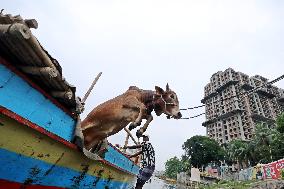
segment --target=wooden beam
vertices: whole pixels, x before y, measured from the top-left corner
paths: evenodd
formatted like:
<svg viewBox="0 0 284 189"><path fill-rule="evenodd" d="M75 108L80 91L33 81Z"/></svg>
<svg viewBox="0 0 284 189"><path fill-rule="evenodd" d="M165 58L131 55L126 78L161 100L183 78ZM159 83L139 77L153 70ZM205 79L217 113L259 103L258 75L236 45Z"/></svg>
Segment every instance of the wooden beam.
<svg viewBox="0 0 284 189"><path fill-rule="evenodd" d="M67 90L69 91L53 91L52 90L51 95L56 98L69 99L70 100L73 96L73 94L71 90Z"/></svg>
<svg viewBox="0 0 284 189"><path fill-rule="evenodd" d="M32 34L30 30L25 24L19 23L16 23L12 24L1 24L0 27L0 32L3 33L8 33L13 34L19 37L21 37L25 39L27 39L31 38Z"/></svg>
<svg viewBox="0 0 284 189"><path fill-rule="evenodd" d="M37 29L38 27L38 22L34 19L25 19L24 21L26 25L30 28L32 28Z"/></svg>
<svg viewBox="0 0 284 189"><path fill-rule="evenodd" d="M4 33L2 34L8 33L17 37L20 39L26 39L25 41L35 53L41 60L44 64L46 66L52 68L56 70L56 68L52 61L51 62L50 58L42 48L38 41L37 40L32 34L29 27L28 28L27 24L21 23L15 23L13 24L1 24L0 27L0 33ZM32 21L27 21L30 22Z"/></svg>
<svg viewBox="0 0 284 189"><path fill-rule="evenodd" d="M55 69L50 67L39 67L25 66L21 66L20 68L23 72L33 75L42 75L52 77L57 77L58 73L59 72Z"/></svg>

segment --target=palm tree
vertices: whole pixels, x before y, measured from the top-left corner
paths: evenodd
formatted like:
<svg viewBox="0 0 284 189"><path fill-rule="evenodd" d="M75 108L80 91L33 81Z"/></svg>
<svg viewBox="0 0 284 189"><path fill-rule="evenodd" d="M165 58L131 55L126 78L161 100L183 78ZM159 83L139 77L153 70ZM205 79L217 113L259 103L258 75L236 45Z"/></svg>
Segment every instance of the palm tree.
<svg viewBox="0 0 284 189"><path fill-rule="evenodd" d="M228 155L231 160L231 161L236 162L236 160L239 164L239 171L242 167L243 169L243 163L245 163L247 167L248 165L248 143L239 139L235 139L237 140L233 140L228 144L227 151Z"/></svg>
<svg viewBox="0 0 284 189"><path fill-rule="evenodd" d="M256 127L254 135L252 139L252 141L255 145L255 155L257 155L257 157L256 159L262 163L267 163L272 161L273 160L272 153L271 149L272 149L271 145L275 139L277 132L275 129L269 129L267 125L268 124L263 123L259 123L261 124L257 124Z"/></svg>

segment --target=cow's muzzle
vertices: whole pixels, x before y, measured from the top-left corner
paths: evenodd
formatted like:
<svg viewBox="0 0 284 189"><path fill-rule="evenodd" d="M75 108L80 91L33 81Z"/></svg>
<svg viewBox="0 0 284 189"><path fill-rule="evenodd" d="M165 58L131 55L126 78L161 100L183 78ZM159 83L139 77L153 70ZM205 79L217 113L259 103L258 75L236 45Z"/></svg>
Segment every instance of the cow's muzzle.
<svg viewBox="0 0 284 189"><path fill-rule="evenodd" d="M178 112L177 115L173 115L172 118L176 119L180 119L182 116L181 112ZM170 117L171 116L168 116L168 120Z"/></svg>
<svg viewBox="0 0 284 189"><path fill-rule="evenodd" d="M177 119L180 119L182 116L181 112L178 112L177 117Z"/></svg>

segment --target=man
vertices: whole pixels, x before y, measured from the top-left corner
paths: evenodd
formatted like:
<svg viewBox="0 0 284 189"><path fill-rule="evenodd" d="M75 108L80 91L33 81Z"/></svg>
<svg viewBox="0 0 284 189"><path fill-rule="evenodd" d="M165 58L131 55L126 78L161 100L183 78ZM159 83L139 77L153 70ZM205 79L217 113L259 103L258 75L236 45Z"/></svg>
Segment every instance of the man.
<svg viewBox="0 0 284 189"><path fill-rule="evenodd" d="M142 155L141 160L141 167L139 171L139 173L137 177L137 181L135 189L142 189L144 184L150 179L155 169L155 152L153 147L149 141L149 136L147 135L143 135L143 143L142 141L141 145L136 145L132 146L124 147L125 149L129 148L130 149L134 149L141 148L141 151L139 151L136 153L128 157L131 157L129 158L135 157L141 154Z"/></svg>

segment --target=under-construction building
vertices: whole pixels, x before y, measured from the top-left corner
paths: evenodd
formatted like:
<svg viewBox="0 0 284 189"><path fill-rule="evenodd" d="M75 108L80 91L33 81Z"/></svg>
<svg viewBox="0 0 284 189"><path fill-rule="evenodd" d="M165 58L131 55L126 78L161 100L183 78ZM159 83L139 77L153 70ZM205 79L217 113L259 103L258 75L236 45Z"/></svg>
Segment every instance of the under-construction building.
<svg viewBox="0 0 284 189"><path fill-rule="evenodd" d="M222 72L220 71L212 75L210 82L205 87L204 98L200 101L205 104L205 110L206 120L202 125L206 127L206 132L207 136L214 139L221 144L229 142L234 139L250 140L254 131L256 123L261 122L266 122L269 126L274 126L277 115L284 111L284 90L269 84L268 79L258 75L251 77L241 72L237 72L230 68L229 68Z"/></svg>

